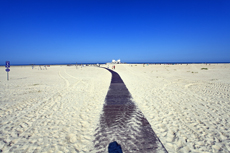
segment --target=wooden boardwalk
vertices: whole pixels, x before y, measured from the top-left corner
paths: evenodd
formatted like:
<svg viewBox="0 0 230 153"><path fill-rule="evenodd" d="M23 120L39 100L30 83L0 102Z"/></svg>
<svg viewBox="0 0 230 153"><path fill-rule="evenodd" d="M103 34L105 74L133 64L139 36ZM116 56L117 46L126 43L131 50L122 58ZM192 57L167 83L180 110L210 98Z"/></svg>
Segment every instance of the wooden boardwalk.
<svg viewBox="0 0 230 153"><path fill-rule="evenodd" d="M138 153L148 153L167 152L167 151L162 144L152 129L149 123L142 113L137 107L133 101L130 93L124 83L119 74L109 69L106 69L112 73L112 78L108 93L106 97L105 102L103 109L103 113L101 114L99 127L96 129L96 133L94 143L96 152L101 153L107 152L109 144L114 141L121 145L123 153L127 153L131 152Z"/></svg>

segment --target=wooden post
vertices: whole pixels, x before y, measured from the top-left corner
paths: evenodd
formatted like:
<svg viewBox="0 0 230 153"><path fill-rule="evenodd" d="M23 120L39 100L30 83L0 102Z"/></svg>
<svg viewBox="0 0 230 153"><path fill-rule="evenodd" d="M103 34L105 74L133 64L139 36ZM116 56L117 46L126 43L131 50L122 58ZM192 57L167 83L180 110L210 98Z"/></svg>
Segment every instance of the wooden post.
<svg viewBox="0 0 230 153"><path fill-rule="evenodd" d="M9 72L7 72L7 79L9 82Z"/></svg>

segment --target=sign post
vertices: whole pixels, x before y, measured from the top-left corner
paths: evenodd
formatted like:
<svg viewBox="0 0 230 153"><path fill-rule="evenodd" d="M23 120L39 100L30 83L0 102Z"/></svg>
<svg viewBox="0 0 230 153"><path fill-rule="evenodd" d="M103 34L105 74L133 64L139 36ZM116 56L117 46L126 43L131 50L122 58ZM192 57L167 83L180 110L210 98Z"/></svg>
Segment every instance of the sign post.
<svg viewBox="0 0 230 153"><path fill-rule="evenodd" d="M7 79L9 82L9 74L10 68L9 70L10 66L10 61L6 61L5 65L7 74Z"/></svg>

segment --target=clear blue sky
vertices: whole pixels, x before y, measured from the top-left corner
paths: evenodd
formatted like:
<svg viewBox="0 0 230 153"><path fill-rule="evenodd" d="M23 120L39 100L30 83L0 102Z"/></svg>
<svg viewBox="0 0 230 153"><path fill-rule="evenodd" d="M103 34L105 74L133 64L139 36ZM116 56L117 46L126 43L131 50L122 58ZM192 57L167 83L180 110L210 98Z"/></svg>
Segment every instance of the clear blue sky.
<svg viewBox="0 0 230 153"><path fill-rule="evenodd" d="M120 58L122 62L230 62L230 0L124 0L65 0L61 1L57 0L0 0L0 64L4 64L6 60L10 60L12 64L66 63L97 62L109 62L113 59L117 60Z"/></svg>

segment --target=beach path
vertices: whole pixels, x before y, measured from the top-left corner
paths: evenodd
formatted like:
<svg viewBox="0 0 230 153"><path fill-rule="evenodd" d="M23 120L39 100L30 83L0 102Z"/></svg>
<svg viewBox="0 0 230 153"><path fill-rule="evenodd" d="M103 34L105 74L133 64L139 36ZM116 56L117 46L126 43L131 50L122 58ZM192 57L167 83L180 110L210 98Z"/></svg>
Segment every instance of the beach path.
<svg viewBox="0 0 230 153"><path fill-rule="evenodd" d="M133 101L130 93L124 83L119 74L109 69L107 69L112 75L111 83L108 92L106 96L102 114L101 114L99 126L96 130L94 145L95 143L95 150L98 152L107 152L108 147L109 143L114 141L118 142L121 146L124 153L129 152L138 152L147 153L152 152L150 153L157 152L168 152L164 147L155 133L152 129L149 123L142 113L138 108Z"/></svg>

